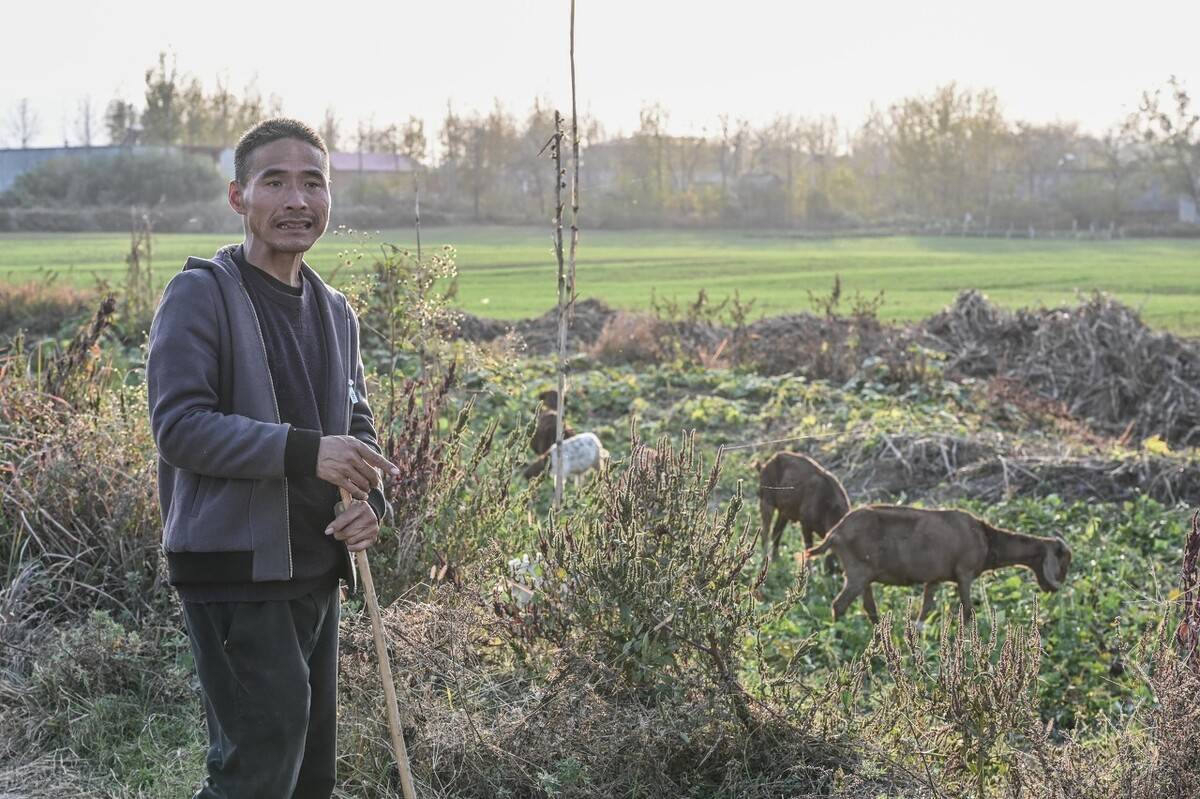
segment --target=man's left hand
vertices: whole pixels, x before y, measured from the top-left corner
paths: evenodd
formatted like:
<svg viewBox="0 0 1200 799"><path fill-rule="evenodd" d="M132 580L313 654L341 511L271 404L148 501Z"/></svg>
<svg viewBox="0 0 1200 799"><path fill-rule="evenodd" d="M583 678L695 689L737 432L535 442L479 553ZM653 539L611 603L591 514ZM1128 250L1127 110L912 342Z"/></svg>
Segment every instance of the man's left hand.
<svg viewBox="0 0 1200 799"><path fill-rule="evenodd" d="M349 506L340 512L326 529L325 533L345 542L350 553L365 550L377 541L379 534L379 523L371 506L365 500L352 500Z"/></svg>

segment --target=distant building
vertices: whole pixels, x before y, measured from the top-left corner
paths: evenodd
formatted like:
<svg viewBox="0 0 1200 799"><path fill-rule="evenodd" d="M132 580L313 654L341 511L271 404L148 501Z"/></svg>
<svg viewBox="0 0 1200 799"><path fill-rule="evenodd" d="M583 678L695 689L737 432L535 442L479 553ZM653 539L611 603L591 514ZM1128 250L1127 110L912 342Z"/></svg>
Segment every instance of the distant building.
<svg viewBox="0 0 1200 799"><path fill-rule="evenodd" d="M336 195L340 196L369 184L387 189L408 190L410 186L409 176L420 167L418 163L403 154L334 151L330 153L330 168L332 187ZM220 151L216 159L223 177L232 179L234 175L234 149L228 148Z"/></svg>

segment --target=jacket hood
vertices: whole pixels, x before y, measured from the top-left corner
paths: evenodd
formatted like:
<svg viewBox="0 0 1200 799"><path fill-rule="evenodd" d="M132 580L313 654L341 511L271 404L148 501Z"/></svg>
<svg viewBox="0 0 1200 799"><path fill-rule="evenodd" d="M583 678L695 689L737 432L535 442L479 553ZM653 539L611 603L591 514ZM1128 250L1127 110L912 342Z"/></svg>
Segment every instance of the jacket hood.
<svg viewBox="0 0 1200 799"><path fill-rule="evenodd" d="M232 243L220 247L214 254L211 260L189 257L184 266L184 270L199 268L211 268L213 264L224 269L226 273L240 284L244 285L242 274L237 264L234 253L243 243ZM331 295L337 295L341 293L326 284L320 277L303 259L301 265L301 272L317 287L320 294ZM333 299L329 296L324 296L327 302Z"/></svg>

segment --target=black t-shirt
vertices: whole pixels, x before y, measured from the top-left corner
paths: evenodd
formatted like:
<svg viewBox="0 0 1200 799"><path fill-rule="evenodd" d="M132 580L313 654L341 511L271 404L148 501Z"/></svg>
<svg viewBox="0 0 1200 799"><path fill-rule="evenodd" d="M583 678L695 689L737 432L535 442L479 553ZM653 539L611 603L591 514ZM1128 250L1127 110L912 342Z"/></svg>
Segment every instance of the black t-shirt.
<svg viewBox="0 0 1200 799"><path fill-rule="evenodd" d="M328 418L328 363L322 311L310 282L302 277L302 286L292 287L247 262L241 247L233 252L259 321L281 421L303 430L324 431ZM335 584L343 558L341 542L323 532L334 517L333 508L338 499L336 487L312 475L287 478L289 526L292 552L293 580L229 584L191 584L178 586L182 599L193 601L244 601L294 598L322 586Z"/></svg>

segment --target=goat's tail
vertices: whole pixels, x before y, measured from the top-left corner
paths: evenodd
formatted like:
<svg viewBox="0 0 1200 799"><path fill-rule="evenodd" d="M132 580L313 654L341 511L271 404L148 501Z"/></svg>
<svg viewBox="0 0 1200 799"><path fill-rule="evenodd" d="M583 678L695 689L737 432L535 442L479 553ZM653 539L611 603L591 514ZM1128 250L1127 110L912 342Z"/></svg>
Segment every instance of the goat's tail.
<svg viewBox="0 0 1200 799"><path fill-rule="evenodd" d="M809 560L828 551L831 547L833 535L827 535L821 543L816 546L809 548L804 551L804 560Z"/></svg>

